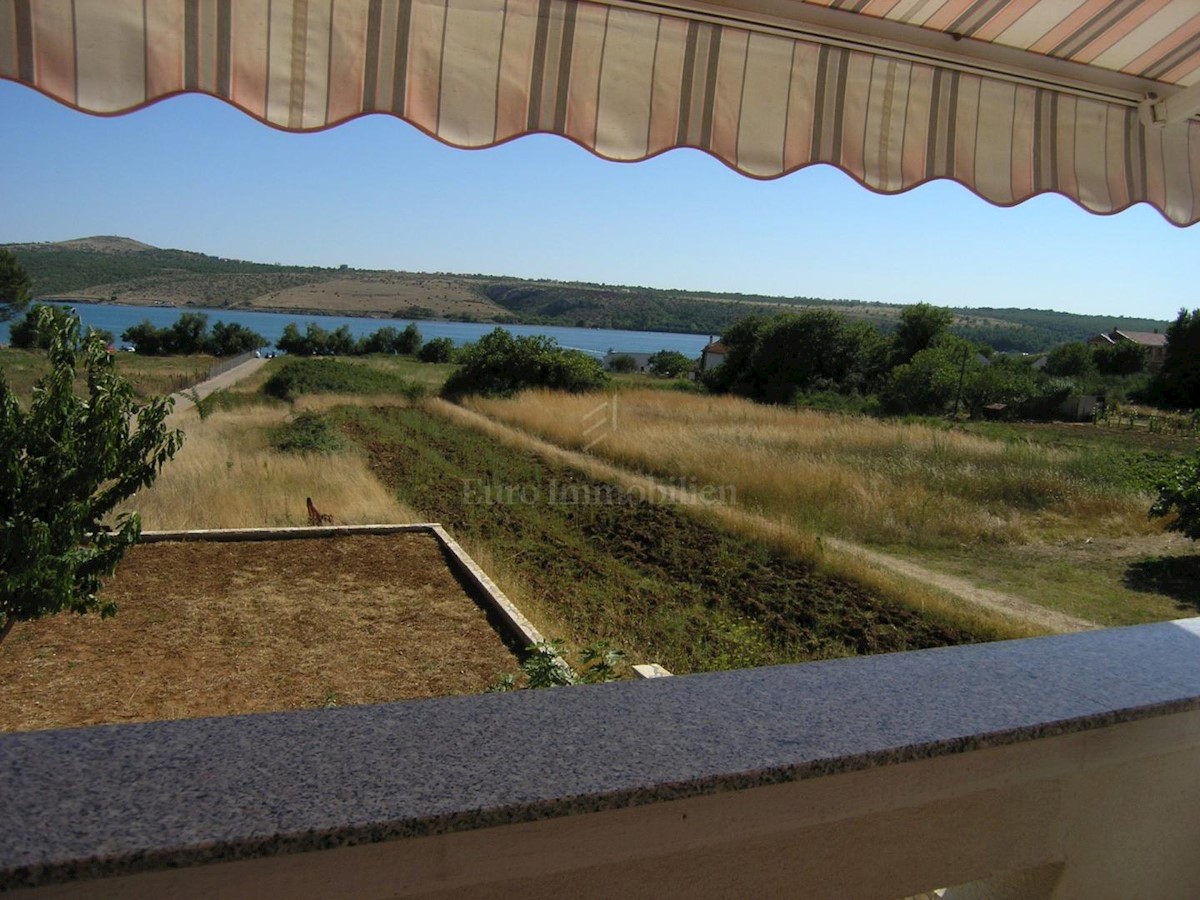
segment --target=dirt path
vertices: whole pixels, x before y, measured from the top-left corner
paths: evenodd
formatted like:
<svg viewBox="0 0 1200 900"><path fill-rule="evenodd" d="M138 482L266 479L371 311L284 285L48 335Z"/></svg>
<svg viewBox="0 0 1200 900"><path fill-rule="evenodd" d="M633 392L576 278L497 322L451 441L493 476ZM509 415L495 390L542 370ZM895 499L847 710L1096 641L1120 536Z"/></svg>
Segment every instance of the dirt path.
<svg viewBox="0 0 1200 900"><path fill-rule="evenodd" d="M1071 632L1099 628L1097 623L1039 606L1019 597L980 587L965 579L936 572L921 565L844 540L825 536L824 543L839 552L858 556L872 564L933 586L977 606L1059 632Z"/></svg>
<svg viewBox="0 0 1200 900"><path fill-rule="evenodd" d="M192 399L193 390L201 400L217 391L227 388L251 375L267 362L263 358L253 358L215 377L200 383L184 392L175 393L171 395L175 402L173 416L193 408L195 404Z"/></svg>
<svg viewBox="0 0 1200 900"><path fill-rule="evenodd" d="M1041 607L1022 598L980 587L965 579L936 572L924 566L841 539L821 537L824 547L837 553L858 556L872 565L934 587L971 605L1036 626L1058 632L1069 632L1100 628L1097 623ZM566 449L473 411L438 400L431 403L431 408L440 414L472 426L513 446L534 452L544 459L569 465L599 479L647 490L648 495L668 498L683 505L696 505L700 503L695 495L650 477L637 474L586 454ZM728 517L754 524L760 530L779 529L781 524L739 509L729 509Z"/></svg>

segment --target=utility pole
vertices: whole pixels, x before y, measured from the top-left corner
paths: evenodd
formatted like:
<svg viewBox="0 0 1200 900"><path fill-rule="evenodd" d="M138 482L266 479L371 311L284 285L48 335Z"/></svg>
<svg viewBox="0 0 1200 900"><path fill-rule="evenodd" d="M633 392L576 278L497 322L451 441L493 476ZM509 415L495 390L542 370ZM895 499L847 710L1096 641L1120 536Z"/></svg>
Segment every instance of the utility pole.
<svg viewBox="0 0 1200 900"><path fill-rule="evenodd" d="M971 349L968 345L964 350L960 368L960 372L952 417L956 419L959 410L961 395L965 373L966 364L971 351Z"/></svg>

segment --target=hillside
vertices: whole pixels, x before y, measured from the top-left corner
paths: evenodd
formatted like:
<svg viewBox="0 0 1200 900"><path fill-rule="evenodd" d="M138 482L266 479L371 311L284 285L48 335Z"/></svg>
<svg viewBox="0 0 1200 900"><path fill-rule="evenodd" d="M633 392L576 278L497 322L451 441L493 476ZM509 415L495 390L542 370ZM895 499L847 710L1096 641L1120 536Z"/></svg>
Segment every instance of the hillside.
<svg viewBox="0 0 1200 900"><path fill-rule="evenodd" d="M472 275L276 265L215 257L189 251L159 248L121 236L96 236L54 243L9 244L32 277L36 297L141 305L198 306L249 310L534 324L719 334L733 322L749 314L801 308L825 308L890 332L903 306L873 302L685 291ZM1126 317L1083 316L1040 309L957 308L954 331L1002 350L1035 351L1118 327L1143 331L1162 330L1166 322Z"/></svg>

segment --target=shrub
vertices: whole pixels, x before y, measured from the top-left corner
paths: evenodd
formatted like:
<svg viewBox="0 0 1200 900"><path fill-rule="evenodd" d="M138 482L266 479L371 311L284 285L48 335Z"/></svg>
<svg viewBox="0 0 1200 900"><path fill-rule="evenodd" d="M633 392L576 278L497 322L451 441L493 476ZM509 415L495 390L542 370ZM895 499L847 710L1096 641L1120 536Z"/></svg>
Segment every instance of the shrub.
<svg viewBox="0 0 1200 900"><path fill-rule="evenodd" d="M619 354L611 359L609 363L609 368L611 371L623 374L627 374L635 372L638 367L635 358L629 354Z"/></svg>
<svg viewBox="0 0 1200 900"><path fill-rule="evenodd" d="M433 339L421 346L416 355L419 361L430 363L446 363L452 361L456 352L453 340L445 336Z"/></svg>
<svg viewBox="0 0 1200 900"><path fill-rule="evenodd" d="M267 395L286 400L293 400L305 394L325 393L340 394L399 394L414 400L424 395L424 387L394 374L364 365L329 359L289 359L267 380L262 389Z"/></svg>
<svg viewBox="0 0 1200 900"><path fill-rule="evenodd" d="M1178 531L1193 540L1200 540L1200 451L1185 460L1167 477L1158 483L1158 497L1149 511L1150 518L1160 518L1175 512L1176 517L1168 526L1169 530Z"/></svg>
<svg viewBox="0 0 1200 900"><path fill-rule="evenodd" d="M597 359L584 352L560 347L555 340L542 336L515 337L508 331L498 328L460 350L460 367L447 381L443 390L445 395L452 398L473 394L488 396L511 396L527 388L540 387L579 393L596 389L606 384L608 379Z"/></svg>
<svg viewBox="0 0 1200 900"><path fill-rule="evenodd" d="M301 453L333 453L344 449L345 443L335 426L327 417L313 411L303 411L287 422L273 429L270 434L271 445L280 452Z"/></svg>
<svg viewBox="0 0 1200 900"><path fill-rule="evenodd" d="M681 352L663 349L652 355L648 361L649 368L654 374L662 377L677 378L687 375L695 365L694 361Z"/></svg>

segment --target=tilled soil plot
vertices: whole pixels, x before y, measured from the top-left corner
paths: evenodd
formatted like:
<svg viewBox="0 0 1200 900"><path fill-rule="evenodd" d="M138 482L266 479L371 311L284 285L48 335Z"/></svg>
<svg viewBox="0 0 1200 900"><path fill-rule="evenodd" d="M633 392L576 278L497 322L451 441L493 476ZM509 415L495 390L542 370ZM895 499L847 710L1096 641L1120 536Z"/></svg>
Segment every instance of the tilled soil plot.
<svg viewBox="0 0 1200 900"><path fill-rule="evenodd" d="M854 584L815 572L804 562L719 529L674 506L648 502L566 467L551 465L530 454L516 451L468 428L415 409L359 410L347 412L344 430L368 449L371 469L408 504L430 520L443 522L453 533L485 542L495 558L514 562L530 586L583 643L606 638L632 654L636 661L655 660L677 673L895 651L974 642L978 637L907 608L887 603Z"/></svg>
<svg viewBox="0 0 1200 900"><path fill-rule="evenodd" d="M481 692L501 673L516 671L517 661L449 568L434 536L415 533L269 541L152 543L133 547L103 593L119 605L116 617L62 615L17 625L0 647L0 680L5 696L0 708L0 730L22 730L356 704Z"/></svg>

